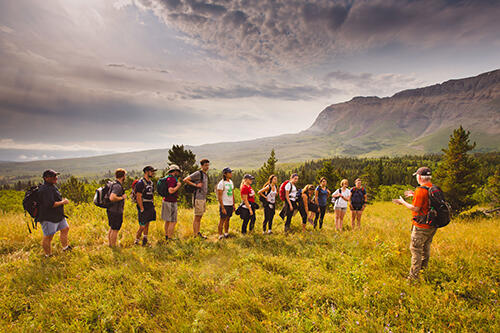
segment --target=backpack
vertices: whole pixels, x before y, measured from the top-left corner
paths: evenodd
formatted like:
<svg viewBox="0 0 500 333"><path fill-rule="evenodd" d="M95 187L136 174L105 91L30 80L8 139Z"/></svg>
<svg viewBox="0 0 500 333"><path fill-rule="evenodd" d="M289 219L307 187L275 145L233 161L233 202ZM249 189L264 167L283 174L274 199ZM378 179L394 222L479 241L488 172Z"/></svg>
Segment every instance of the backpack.
<svg viewBox="0 0 500 333"><path fill-rule="evenodd" d="M135 179L131 185L131 200L133 203L137 203L137 199L135 189L136 184L140 181L140 179L136 179L136 181Z"/></svg>
<svg viewBox="0 0 500 333"><path fill-rule="evenodd" d="M264 197L261 195L259 195L259 199L263 205L264 206L268 204L267 199L267 195L271 192L272 188L272 186L270 185L266 185L269 186L269 190L268 191L263 193Z"/></svg>
<svg viewBox="0 0 500 333"><path fill-rule="evenodd" d="M438 228L448 225L451 219L451 207L447 201L445 200L443 191L436 185L432 185L430 188L425 186L418 186L425 189L428 191L429 203L429 213L425 216L421 216L417 223L426 224Z"/></svg>
<svg viewBox="0 0 500 333"><path fill-rule="evenodd" d="M196 192L200 189L198 187L194 186L190 185L192 184L187 184L185 187L185 191L194 195L195 196L196 196ZM203 183L204 174L201 170L197 171L200 173L200 183Z"/></svg>
<svg viewBox="0 0 500 333"><path fill-rule="evenodd" d="M282 183L279 189L279 196L282 201L285 201L286 199L286 193L285 186L291 181L287 180L286 181Z"/></svg>
<svg viewBox="0 0 500 333"><path fill-rule="evenodd" d="M36 224L39 220L39 211L40 203L39 186L32 186L25 192L25 196L23 200L23 207L26 212L33 218L32 225L33 229L36 229ZM31 228L30 230L29 222L27 222L29 233L31 233Z"/></svg>
<svg viewBox="0 0 500 333"><path fill-rule="evenodd" d="M336 204L337 202L341 197L340 196L336 198L334 198L332 199L332 203ZM342 191L340 187L337 191L339 191L339 192L342 196Z"/></svg>
<svg viewBox="0 0 500 333"><path fill-rule="evenodd" d="M111 200L110 202L110 197L112 186L115 182L108 181L105 185L100 187L96 189L93 201L95 205L101 208L109 208L112 204Z"/></svg>
<svg viewBox="0 0 500 333"><path fill-rule="evenodd" d="M358 190L358 188L354 187L351 190L352 195L351 196L351 202L354 204L363 204L365 203L365 199L363 191L366 189L364 187Z"/></svg>
<svg viewBox="0 0 500 333"><path fill-rule="evenodd" d="M160 196L165 198L169 193L168 191L167 180L170 177L176 178L174 176L170 175L167 176L159 179L157 183L157 191Z"/></svg>

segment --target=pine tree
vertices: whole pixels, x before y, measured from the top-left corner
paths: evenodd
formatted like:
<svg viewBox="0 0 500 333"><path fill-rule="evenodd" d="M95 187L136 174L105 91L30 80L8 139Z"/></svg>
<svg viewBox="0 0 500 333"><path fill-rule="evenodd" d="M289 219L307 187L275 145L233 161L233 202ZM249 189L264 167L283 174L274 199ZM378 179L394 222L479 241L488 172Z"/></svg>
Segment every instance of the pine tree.
<svg viewBox="0 0 500 333"><path fill-rule="evenodd" d="M198 169L196 162L196 155L190 150L184 148L184 145L173 145L171 149L169 149L168 154L168 160L169 164L175 164L179 166L182 171L182 173L179 179L182 183L182 179L187 176L194 172ZM183 185L179 191L179 202L183 205L192 206L191 194L186 192L185 188Z"/></svg>
<svg viewBox="0 0 500 333"><path fill-rule="evenodd" d="M276 174L276 164L278 160L276 157L274 148L272 150L268 159L259 170L258 173L257 178L257 182L258 186L262 186L266 183L271 174Z"/></svg>
<svg viewBox="0 0 500 333"><path fill-rule="evenodd" d="M168 160L169 164L175 164L179 166L182 171L183 176L187 176L197 170L196 159L196 155L190 150L184 148L184 145L173 145L171 149L169 149L168 154Z"/></svg>
<svg viewBox="0 0 500 333"><path fill-rule="evenodd" d="M454 130L449 140L448 149L443 149L444 154L442 162L439 165L435 173L434 181L440 185L448 202L452 205L452 210L456 213L471 207L474 203L472 196L475 190L476 182L476 173L477 162L467 153L476 147L476 143L470 144L470 131L465 131L462 126Z"/></svg>
<svg viewBox="0 0 500 333"><path fill-rule="evenodd" d="M325 177L327 181L327 185L331 190L332 192L339 187L340 179L341 178L337 170L333 165L334 164L330 161L325 161L324 163L323 161L323 166L318 172L318 183L321 178Z"/></svg>

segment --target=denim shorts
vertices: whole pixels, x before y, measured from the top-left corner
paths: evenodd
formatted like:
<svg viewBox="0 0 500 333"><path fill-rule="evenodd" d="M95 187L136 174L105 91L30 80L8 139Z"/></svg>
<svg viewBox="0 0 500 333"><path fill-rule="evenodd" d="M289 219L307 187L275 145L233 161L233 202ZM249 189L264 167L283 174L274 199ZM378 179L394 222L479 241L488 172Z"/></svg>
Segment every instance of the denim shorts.
<svg viewBox="0 0 500 333"><path fill-rule="evenodd" d="M45 221L41 222L42 230L44 236L51 236L55 234L56 232L66 228L70 226L68 224L65 217L59 222L55 222Z"/></svg>

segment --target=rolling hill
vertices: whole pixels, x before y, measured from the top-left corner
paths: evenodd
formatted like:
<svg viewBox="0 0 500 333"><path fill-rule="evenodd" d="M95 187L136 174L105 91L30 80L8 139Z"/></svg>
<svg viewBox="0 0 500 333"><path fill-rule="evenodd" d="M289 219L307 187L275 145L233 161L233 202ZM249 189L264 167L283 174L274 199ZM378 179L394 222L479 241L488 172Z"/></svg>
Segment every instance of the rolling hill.
<svg viewBox="0 0 500 333"><path fill-rule="evenodd" d="M195 146L188 146L199 158L205 157L211 160L214 167L219 169L227 165L236 168L257 168L266 160L271 149L275 149L280 163L295 162L330 157L334 155L373 156L439 152L445 147L452 129L462 125L472 132L472 139L477 142L477 151L495 151L500 149L500 70L495 70L474 77L452 80L426 87L402 91L390 97L356 97L349 101L331 105L324 109L310 128L298 133L238 142L228 142ZM0 176L38 175L43 169L53 168L65 173L84 175L100 173L119 167L130 169L141 169L146 163L165 168L168 149L157 149L137 152L116 154L92 157L28 162L8 162L0 163Z"/></svg>

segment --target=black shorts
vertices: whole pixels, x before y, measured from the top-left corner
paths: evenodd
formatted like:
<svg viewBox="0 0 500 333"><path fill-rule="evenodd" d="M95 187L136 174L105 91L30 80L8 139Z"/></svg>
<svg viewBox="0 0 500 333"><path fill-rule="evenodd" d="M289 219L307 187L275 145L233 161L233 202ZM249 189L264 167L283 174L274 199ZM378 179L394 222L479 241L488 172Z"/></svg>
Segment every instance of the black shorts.
<svg viewBox="0 0 500 333"><path fill-rule="evenodd" d="M224 204L225 211L226 209L226 214L223 214L222 209L219 205L219 207L220 217L223 218L231 217L233 213L233 206L225 205Z"/></svg>
<svg viewBox="0 0 500 333"><path fill-rule="evenodd" d="M120 230L123 222L123 213L120 213L107 211L108 220L108 224L112 230Z"/></svg>
<svg viewBox="0 0 500 333"><path fill-rule="evenodd" d="M144 210L141 214L139 206L137 206L138 214L138 219L140 226L144 226L151 221L155 221L156 219L156 212L153 204L146 203L142 206L144 206Z"/></svg>
<svg viewBox="0 0 500 333"><path fill-rule="evenodd" d="M352 203L352 209L350 210L355 211L361 211L363 207L364 204L356 204Z"/></svg>

